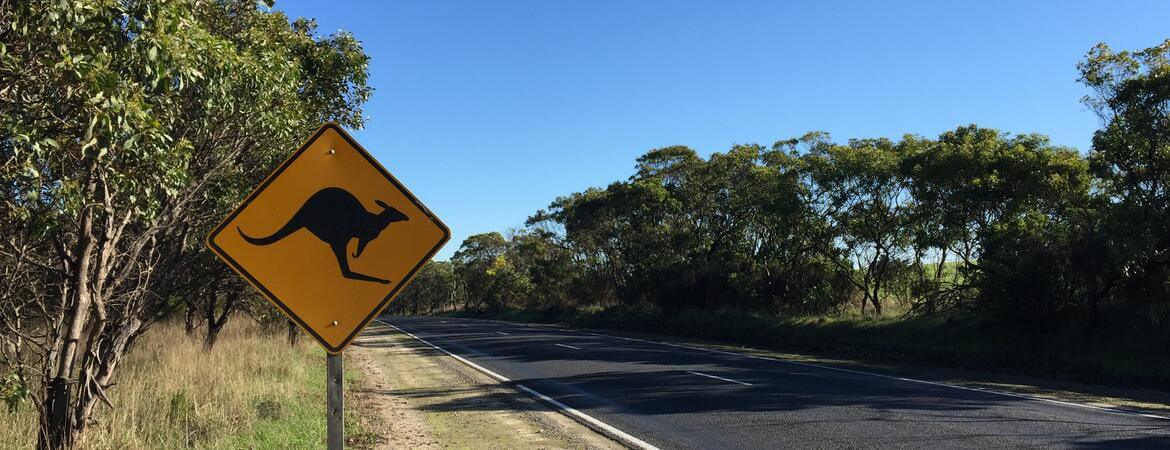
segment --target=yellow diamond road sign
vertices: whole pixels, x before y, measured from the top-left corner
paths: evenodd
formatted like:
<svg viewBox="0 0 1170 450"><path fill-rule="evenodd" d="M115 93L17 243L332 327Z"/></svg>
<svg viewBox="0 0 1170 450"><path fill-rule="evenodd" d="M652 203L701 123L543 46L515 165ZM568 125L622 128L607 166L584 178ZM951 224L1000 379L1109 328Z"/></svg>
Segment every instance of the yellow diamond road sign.
<svg viewBox="0 0 1170 450"><path fill-rule="evenodd" d="M258 188L207 237L208 247L332 353L340 353L371 320L385 308L418 271L450 238L450 230L346 133L336 125L326 123L305 144L276 169Z"/></svg>

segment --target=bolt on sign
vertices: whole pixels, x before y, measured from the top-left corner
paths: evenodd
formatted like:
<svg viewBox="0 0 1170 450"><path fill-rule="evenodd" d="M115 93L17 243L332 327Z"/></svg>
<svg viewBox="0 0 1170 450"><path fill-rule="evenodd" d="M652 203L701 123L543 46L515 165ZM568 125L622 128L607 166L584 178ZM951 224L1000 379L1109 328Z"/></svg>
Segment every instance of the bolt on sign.
<svg viewBox="0 0 1170 450"><path fill-rule="evenodd" d="M340 353L373 318L377 316L450 237L449 229L347 133L334 124L325 124L273 172L206 239L211 250L332 353Z"/></svg>

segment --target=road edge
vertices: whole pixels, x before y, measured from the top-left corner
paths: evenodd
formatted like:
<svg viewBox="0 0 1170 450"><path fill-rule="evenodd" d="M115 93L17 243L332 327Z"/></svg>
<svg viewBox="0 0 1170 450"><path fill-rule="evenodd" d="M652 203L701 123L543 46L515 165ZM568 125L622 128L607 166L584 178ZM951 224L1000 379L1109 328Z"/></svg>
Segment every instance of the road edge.
<svg viewBox="0 0 1170 450"><path fill-rule="evenodd" d="M501 384L510 387L543 403L579 423L628 447L644 450L659 450L659 448L634 436L580 411L526 386L515 382L510 379L451 352L382 319L374 320L392 328L397 331L449 356L475 370L495 380Z"/></svg>
<svg viewBox="0 0 1170 450"><path fill-rule="evenodd" d="M1079 408L1088 409L1116 414L1141 417L1166 421L1170 421L1170 415L1163 415L1137 409L1113 406L1102 406L1003 390L974 386L968 386L951 382L936 381L902 376L890 373L883 373L878 369L863 370L834 366L829 364L798 361L772 356L710 348L698 345L610 334L599 332L604 330L579 329L560 325L540 324L494 319L474 318L474 320L503 323L520 326L548 327L590 335L646 343L752 359L766 360L781 363L882 378L913 383L1022 399Z"/></svg>

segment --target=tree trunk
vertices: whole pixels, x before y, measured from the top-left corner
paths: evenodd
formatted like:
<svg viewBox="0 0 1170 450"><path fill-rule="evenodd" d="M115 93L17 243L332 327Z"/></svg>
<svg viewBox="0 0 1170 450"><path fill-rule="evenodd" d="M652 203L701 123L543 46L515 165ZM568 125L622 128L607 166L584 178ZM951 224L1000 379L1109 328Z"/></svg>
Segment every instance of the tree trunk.
<svg viewBox="0 0 1170 450"><path fill-rule="evenodd" d="M188 300L186 301L184 329L186 336L191 337L195 336L195 306L192 301Z"/></svg>
<svg viewBox="0 0 1170 450"><path fill-rule="evenodd" d="M210 352L214 347L217 341L219 332L219 327L215 327L209 326L206 334L204 337L204 341L203 350L206 352Z"/></svg>
<svg viewBox="0 0 1170 450"><path fill-rule="evenodd" d="M67 440L69 435L68 416L68 411L70 396L70 386L65 378L53 378L47 388L46 396L40 421L38 445L38 450L53 450L70 447L72 443Z"/></svg>
<svg viewBox="0 0 1170 450"><path fill-rule="evenodd" d="M287 320L287 341L290 346L296 346L298 342L299 336L300 334L296 324L291 320Z"/></svg>
<svg viewBox="0 0 1170 450"><path fill-rule="evenodd" d="M205 319L207 324L204 340L204 351L211 351L217 341L219 335L234 310L240 296L240 292L230 291L224 295L224 303L221 309L217 313L217 294L214 290L208 297L205 311L206 315Z"/></svg>
<svg viewBox="0 0 1170 450"><path fill-rule="evenodd" d="M77 432L75 424L69 420L69 411L72 401L70 379L76 369L78 344L89 317L93 294L89 278L95 245L93 233L93 208L85 208L79 225L73 272L68 288L64 291L73 293L71 305L66 316L67 322L64 334L59 336L60 350L55 356L53 376L46 387L47 391L43 401L42 429L41 438L38 443L38 448L45 449L69 448L73 446ZM96 183L92 180L89 187L91 191L95 189Z"/></svg>
<svg viewBox="0 0 1170 450"><path fill-rule="evenodd" d="M935 269L934 284L927 300L927 309L926 314L929 316L935 316L937 312L937 300L941 290L942 284L942 279L948 254L948 248L944 246L939 261Z"/></svg>

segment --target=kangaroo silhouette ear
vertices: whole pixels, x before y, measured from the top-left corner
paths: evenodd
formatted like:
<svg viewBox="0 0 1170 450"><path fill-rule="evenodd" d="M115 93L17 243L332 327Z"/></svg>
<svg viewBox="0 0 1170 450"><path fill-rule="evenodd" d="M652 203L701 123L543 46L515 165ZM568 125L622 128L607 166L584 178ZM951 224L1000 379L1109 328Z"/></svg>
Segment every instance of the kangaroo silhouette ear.
<svg viewBox="0 0 1170 450"><path fill-rule="evenodd" d="M391 207L385 203L380 200L375 200L375 203L380 206L384 209L391 209Z"/></svg>

